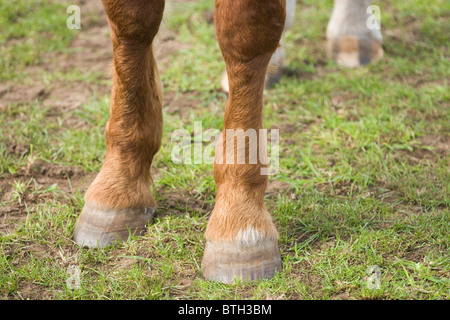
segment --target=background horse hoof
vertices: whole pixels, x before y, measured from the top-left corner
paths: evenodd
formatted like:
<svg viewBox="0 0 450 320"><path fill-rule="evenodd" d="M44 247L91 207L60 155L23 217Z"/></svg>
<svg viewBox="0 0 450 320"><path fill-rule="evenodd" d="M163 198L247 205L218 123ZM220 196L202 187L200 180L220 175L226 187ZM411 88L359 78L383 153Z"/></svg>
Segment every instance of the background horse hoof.
<svg viewBox="0 0 450 320"><path fill-rule="evenodd" d="M344 36L338 39L329 39L328 42L327 47L328 56L332 59L339 65L349 68L353 68L359 66L368 64L382 58L384 54L381 43L381 41L375 38L358 38L354 36Z"/></svg>

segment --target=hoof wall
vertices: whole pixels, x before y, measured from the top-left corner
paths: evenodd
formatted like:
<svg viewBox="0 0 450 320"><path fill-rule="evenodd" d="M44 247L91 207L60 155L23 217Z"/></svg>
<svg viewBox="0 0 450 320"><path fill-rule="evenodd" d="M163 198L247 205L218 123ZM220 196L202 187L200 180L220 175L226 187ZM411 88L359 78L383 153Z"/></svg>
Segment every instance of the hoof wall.
<svg viewBox="0 0 450 320"><path fill-rule="evenodd" d="M339 39L332 39L328 40L328 54L337 64L348 68L352 68L371 63L383 57L384 53L380 40L369 38L363 38L359 39L355 37L347 36Z"/></svg>
<svg viewBox="0 0 450 320"><path fill-rule="evenodd" d="M272 278L276 272L282 270L282 264L277 241L268 240L250 244L240 242L220 241L207 241L202 263L203 277L208 280L226 283L233 283L234 280L251 281L267 278Z"/></svg>
<svg viewBox="0 0 450 320"><path fill-rule="evenodd" d="M78 220L75 226L73 239L78 244L85 247L95 248L97 247L101 248L109 245L116 241L120 240L124 241L128 239L130 235L139 235L144 232L148 224L152 222L155 208L127 209L106 209L86 203Z"/></svg>

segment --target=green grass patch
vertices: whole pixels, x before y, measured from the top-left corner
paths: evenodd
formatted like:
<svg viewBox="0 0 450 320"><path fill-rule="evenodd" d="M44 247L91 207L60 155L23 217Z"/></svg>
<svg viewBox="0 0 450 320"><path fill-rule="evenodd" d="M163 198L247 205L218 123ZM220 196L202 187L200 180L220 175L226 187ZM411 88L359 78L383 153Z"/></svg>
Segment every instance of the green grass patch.
<svg viewBox="0 0 450 320"><path fill-rule="evenodd" d="M448 81L450 71L448 43L450 8L447 1L380 2L385 55L382 60L363 68L343 69L328 60L325 53L325 29L332 7L332 1L298 1L295 24L284 39L287 56L285 77L271 90L265 92L264 126L280 130L280 171L270 179L266 202L280 235L283 270L272 279L249 283L242 282L226 285L202 280L200 267L204 245L203 234L214 203L215 189L212 164L175 165L171 160L172 150L178 144L170 138L175 129L184 129L193 134L195 121L202 121L203 130L222 129L226 95L220 92L219 80L224 67L210 18L215 4L208 0L190 2L168 2L163 24L174 32L171 39L181 48L161 63L161 75L165 88L163 144L154 161L154 192L158 205L157 217L146 234L101 250L80 248L71 241L73 227L84 203L81 182L100 170L105 154L104 128L108 120L110 97L96 92L77 107L58 109L45 103L45 96L32 101L0 104L0 298L5 299L390 299L446 299L450 297L449 268L450 182L449 165L450 117ZM14 3L0 2L0 81L11 86L33 82L24 72L27 67L42 68L48 53L71 55L68 44L76 34L66 28L65 3L22 0ZM101 74L76 71L43 70L44 85L50 88L60 82L76 84L109 85ZM80 288L71 288L67 281L70 267L76 267L80 273ZM380 270L379 287L373 285L371 269L374 265Z"/></svg>

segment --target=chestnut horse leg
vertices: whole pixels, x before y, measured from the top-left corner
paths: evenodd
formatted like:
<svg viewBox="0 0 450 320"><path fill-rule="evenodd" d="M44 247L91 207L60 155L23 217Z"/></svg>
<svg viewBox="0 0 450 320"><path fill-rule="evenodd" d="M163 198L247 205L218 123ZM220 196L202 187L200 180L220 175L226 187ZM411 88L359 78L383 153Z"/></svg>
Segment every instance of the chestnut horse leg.
<svg viewBox="0 0 450 320"><path fill-rule="evenodd" d="M283 36L281 37L279 45L273 54L269 63L269 66L266 75L265 87L268 89L272 88L275 84L279 82L281 78L283 73L283 69L285 62L285 51L283 45ZM286 16L283 34L290 29L293 24L294 20L296 4L296 0L286 0ZM222 75L220 84L223 91L227 93L229 92L229 88L227 72L225 70Z"/></svg>
<svg viewBox="0 0 450 320"><path fill-rule="evenodd" d="M216 203L205 233L206 246L202 263L203 275L206 279L230 283L233 279L252 280L274 276L274 272L281 269L281 261L278 246L278 234L270 215L264 204L264 195L268 180L266 175L261 174L261 170L264 166L259 158L254 165L249 162L250 152L259 149L266 150L266 142L259 142L259 130L262 126L263 93L266 71L270 60L280 41L285 21L285 0L216 0L215 17L217 38L225 61L229 80L229 97L224 116L224 128L222 132L223 141L217 144L214 168L214 174L217 187ZM252 145L250 140L236 147L232 136L232 147L228 148L227 140L232 129L246 132L255 131L258 137ZM245 164L238 164L236 160L236 152L245 148ZM228 155L233 161L227 161Z"/></svg>
<svg viewBox="0 0 450 320"><path fill-rule="evenodd" d="M379 26L371 15L374 13L369 9L371 0L334 0L334 8L330 20L327 27L328 54L336 63L345 67L354 67L367 64L383 57L384 52L381 45L382 37Z"/></svg>
<svg viewBox="0 0 450 320"><path fill-rule="evenodd" d="M109 121L106 127L106 142L107 148L106 157L100 172L86 193L84 207L74 229L74 239L78 244L90 247L105 247L117 239L126 240L130 233L141 233L152 219L155 208L155 202L150 189L151 180L150 167L154 156L160 146L162 134L162 89L152 49L152 42L159 28L164 8L164 0L102 0L109 23L113 48L113 83Z"/></svg>

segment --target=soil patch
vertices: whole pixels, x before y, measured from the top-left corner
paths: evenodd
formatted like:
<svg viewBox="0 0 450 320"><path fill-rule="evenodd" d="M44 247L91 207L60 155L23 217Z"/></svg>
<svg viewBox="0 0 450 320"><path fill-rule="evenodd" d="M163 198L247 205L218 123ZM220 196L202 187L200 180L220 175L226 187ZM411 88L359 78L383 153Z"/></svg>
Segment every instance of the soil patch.
<svg viewBox="0 0 450 320"><path fill-rule="evenodd" d="M0 233L7 233L14 229L16 223L25 221L31 210L32 205L44 202L50 199L56 199L61 202L69 202L71 198L66 195L83 194L95 178L96 173L86 173L82 168L76 167L62 167L42 162L38 162L21 169L18 173L0 178L0 219Z"/></svg>
<svg viewBox="0 0 450 320"><path fill-rule="evenodd" d="M412 151L401 151L401 155L406 154L410 160L414 163L418 163L424 160L428 160L434 162L439 158L447 158L450 154L450 136L445 135L441 134L429 134L418 138L418 144L414 147Z"/></svg>

